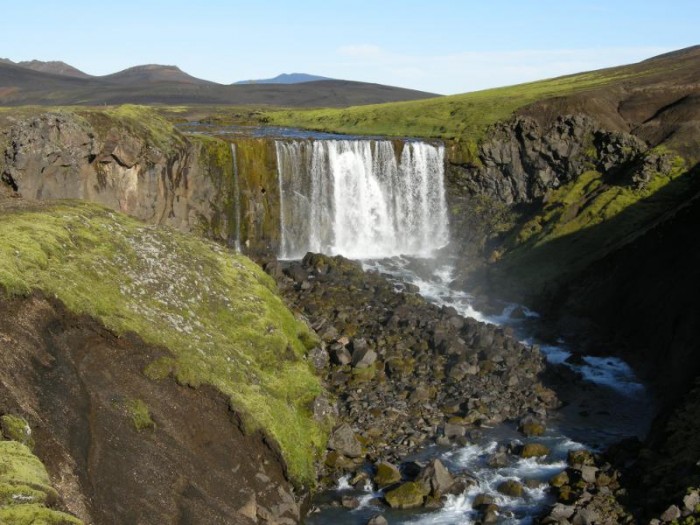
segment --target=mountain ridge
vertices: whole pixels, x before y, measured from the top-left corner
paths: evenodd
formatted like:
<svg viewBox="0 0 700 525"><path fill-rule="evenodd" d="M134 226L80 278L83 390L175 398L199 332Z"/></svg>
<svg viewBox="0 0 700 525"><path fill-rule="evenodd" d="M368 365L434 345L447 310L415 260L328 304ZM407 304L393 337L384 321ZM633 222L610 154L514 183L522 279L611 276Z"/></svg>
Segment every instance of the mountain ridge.
<svg viewBox="0 0 700 525"><path fill-rule="evenodd" d="M38 105L112 105L128 103L147 104L165 104L254 105L292 107L342 107L431 98L439 95L415 90L363 82L329 79L298 83L254 84L220 84L189 75L176 66L152 64L136 66L108 75L100 76L87 75L64 63L55 63L50 67L38 62L32 67L3 58L0 62L0 106Z"/></svg>
<svg viewBox="0 0 700 525"><path fill-rule="evenodd" d="M255 79L238 81L233 84L291 84L311 82L323 80L338 80L333 78L310 74L304 73L283 73L274 77L265 79Z"/></svg>

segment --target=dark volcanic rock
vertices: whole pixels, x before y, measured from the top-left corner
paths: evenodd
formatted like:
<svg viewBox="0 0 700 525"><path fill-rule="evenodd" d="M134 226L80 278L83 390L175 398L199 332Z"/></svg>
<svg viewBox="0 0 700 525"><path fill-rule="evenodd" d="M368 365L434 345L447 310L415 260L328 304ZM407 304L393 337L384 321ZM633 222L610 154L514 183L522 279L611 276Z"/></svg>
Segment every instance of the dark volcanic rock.
<svg viewBox="0 0 700 525"><path fill-rule="evenodd" d="M376 273L365 273L359 264L340 257L308 254L301 262L281 263L290 267L282 272L270 266L283 294L292 308L301 312L329 345L332 365L326 371L325 380L331 391L337 396L340 419L355 428L370 460L399 462L406 455L443 435L464 440L468 428L484 424L492 424L509 419L517 420L529 413L545 414L555 403L555 396L537 379L544 366L540 352L519 343L507 330L458 316L454 309L437 307L417 295L395 291L394 285ZM355 457L360 455L359 442L347 450L334 435L330 447L340 452L344 449ZM330 463L337 469L354 469L354 464L332 456ZM310 286L302 289L298 282L309 282ZM348 441L352 431L346 426Z"/></svg>

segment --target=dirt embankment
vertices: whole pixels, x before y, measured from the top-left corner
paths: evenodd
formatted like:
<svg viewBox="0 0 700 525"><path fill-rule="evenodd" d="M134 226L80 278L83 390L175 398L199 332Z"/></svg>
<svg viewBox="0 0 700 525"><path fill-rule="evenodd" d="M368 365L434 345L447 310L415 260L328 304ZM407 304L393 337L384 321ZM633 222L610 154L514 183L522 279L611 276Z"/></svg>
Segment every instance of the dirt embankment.
<svg viewBox="0 0 700 525"><path fill-rule="evenodd" d="M145 344L135 335L116 336L91 318L72 315L58 302L36 294L26 298L2 299L0 305L0 412L22 414L33 428L37 456L45 463L62 500L58 506L89 523L104 524L146 523L169 523L246 524L258 522L297 523L300 512L277 455L259 434L245 435L225 398L210 387L195 389L179 385L170 378L154 382L142 374L145 366L167 350Z"/></svg>

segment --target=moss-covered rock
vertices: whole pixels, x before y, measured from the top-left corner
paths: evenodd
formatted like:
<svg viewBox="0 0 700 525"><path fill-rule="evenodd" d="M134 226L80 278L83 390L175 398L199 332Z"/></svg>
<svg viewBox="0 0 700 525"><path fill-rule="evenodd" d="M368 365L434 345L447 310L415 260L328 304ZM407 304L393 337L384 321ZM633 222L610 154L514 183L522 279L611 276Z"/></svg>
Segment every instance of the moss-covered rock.
<svg viewBox="0 0 700 525"><path fill-rule="evenodd" d="M386 493L384 497L391 508L404 509L416 508L422 506L428 493L423 484L416 482L407 482L397 488Z"/></svg>
<svg viewBox="0 0 700 525"><path fill-rule="evenodd" d="M526 443L522 448L520 452L520 456L524 458L543 457L548 455L550 451L548 447L540 443Z"/></svg>
<svg viewBox="0 0 700 525"><path fill-rule="evenodd" d="M24 418L10 414L5 414L0 419L0 427L2 430L2 434L8 439L16 441L25 445L32 449L34 445L31 428Z"/></svg>
<svg viewBox="0 0 700 525"><path fill-rule="evenodd" d="M520 482L513 480L506 480L498 485L497 490L502 494L512 497L522 497L523 493L523 486Z"/></svg>
<svg viewBox="0 0 700 525"><path fill-rule="evenodd" d="M54 510L38 504L29 504L4 507L0 507L0 523L7 525L83 525L83 522L77 518L69 514Z"/></svg>
<svg viewBox="0 0 700 525"><path fill-rule="evenodd" d="M383 461L376 465L377 472L374 477L375 483L381 488L397 483L401 480L401 474L398 468L394 464Z"/></svg>

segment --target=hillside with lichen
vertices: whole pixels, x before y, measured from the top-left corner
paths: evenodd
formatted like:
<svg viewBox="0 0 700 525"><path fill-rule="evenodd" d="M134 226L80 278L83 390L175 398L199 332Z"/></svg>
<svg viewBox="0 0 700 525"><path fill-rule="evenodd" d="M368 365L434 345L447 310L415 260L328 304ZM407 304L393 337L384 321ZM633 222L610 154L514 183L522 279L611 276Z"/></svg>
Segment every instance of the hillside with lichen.
<svg viewBox="0 0 700 525"><path fill-rule="evenodd" d="M250 260L225 248L167 228L149 226L99 206L80 202L41 205L12 200L0 203L0 287L5 301L24 303L38 293L58 303L72 315L91 317L119 339L137 333L142 345L163 350L141 358L140 383L148 383L148 391L157 391L164 380L188 389L212 388L224 396L245 436L261 435L281 455L286 475L298 488L314 485L316 456L324 446L329 423L315 420L310 406L324 391L304 356L316 343L316 337L305 324L295 318L275 292L275 283ZM115 407L131 422L137 434L143 431L154 439L171 424L162 416L150 414L149 400L134 396L116 402ZM9 446L2 455L9 461L20 461L20 451ZM5 356L4 373L18 373L10 355ZM17 405L31 414L33 402L18 398ZM21 387L1 395L12 398ZM35 412L39 422L48 416ZM101 366L107 369L114 365L104 361ZM91 380L84 378L79 381L86 386ZM11 337L5 333L6 344L11 344Z"/></svg>

